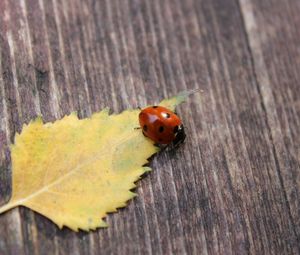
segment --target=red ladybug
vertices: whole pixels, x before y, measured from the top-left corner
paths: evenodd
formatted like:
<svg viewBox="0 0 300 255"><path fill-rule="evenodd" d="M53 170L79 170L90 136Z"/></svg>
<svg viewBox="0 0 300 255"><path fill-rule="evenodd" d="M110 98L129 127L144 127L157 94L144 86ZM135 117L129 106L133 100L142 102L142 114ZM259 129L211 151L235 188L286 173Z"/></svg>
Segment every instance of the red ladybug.
<svg viewBox="0 0 300 255"><path fill-rule="evenodd" d="M161 106L151 106L144 109L142 109L139 115L139 122L142 129L144 135L152 140L157 144L162 144L167 145L173 143L175 146L184 141L186 136L184 130L181 119L173 112L166 108Z"/></svg>

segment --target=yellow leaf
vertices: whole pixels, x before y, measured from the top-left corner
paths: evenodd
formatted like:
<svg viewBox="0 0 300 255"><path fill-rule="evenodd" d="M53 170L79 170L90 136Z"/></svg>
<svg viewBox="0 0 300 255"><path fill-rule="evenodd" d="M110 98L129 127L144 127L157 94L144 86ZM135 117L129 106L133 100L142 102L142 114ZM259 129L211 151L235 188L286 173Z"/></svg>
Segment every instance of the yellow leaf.
<svg viewBox="0 0 300 255"><path fill-rule="evenodd" d="M117 208L124 207L127 201L136 195L131 191L135 186L134 182L138 180L141 175L151 168L143 166L148 163L148 158L159 150L151 141L143 136L141 130L134 129L139 126L138 119L139 110L128 110L116 115L109 115L107 108L99 113L93 114L91 118L79 120L75 113L55 122L43 124L42 119L38 118L27 125L23 126L22 133L15 136L15 144L11 146L13 180L12 195L10 202L0 208L0 214L17 206L25 206L49 218L61 228L65 225L75 231L79 229L88 230L106 226L106 224L102 219L108 212L115 212ZM177 104L183 101L188 94L184 95L180 94L179 96L163 101L162 104L174 109Z"/></svg>
<svg viewBox="0 0 300 255"><path fill-rule="evenodd" d="M195 90L183 91L178 94L178 95L168 99L165 99L158 105L163 106L173 111L175 110L175 107L185 101L188 96L194 93L199 92L203 92L203 90L199 89L193 89Z"/></svg>

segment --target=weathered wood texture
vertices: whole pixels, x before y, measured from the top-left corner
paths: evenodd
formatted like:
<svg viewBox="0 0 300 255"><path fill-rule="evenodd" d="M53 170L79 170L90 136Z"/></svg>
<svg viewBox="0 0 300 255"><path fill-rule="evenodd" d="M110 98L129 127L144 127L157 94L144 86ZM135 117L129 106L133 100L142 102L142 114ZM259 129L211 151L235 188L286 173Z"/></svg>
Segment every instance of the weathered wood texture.
<svg viewBox="0 0 300 255"><path fill-rule="evenodd" d="M149 104L188 88L201 88L206 92L202 95L195 95L177 110L185 122L188 134L186 143L174 152L164 152L152 162L153 171L138 183L138 196L124 209L106 218L111 227L90 233L74 233L66 229L60 230L47 219L24 208L15 209L0 216L0 254L300 254L300 248L300 59L300 0L103 0L99 1L59 0L0 0L0 199L2 204L10 197L11 173L8 145L24 123L42 114L44 121L53 121L75 110L82 118L109 105L116 113L124 109Z"/></svg>

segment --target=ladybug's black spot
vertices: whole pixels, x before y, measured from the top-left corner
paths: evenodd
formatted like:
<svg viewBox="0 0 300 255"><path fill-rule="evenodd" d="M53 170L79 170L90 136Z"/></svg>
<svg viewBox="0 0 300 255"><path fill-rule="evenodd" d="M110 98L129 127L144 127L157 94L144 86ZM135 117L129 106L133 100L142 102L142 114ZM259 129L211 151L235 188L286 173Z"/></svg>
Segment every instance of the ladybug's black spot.
<svg viewBox="0 0 300 255"><path fill-rule="evenodd" d="M174 128L173 132L176 134L177 133L179 129L178 125L177 124Z"/></svg>
<svg viewBox="0 0 300 255"><path fill-rule="evenodd" d="M163 112L162 115L164 118L170 118L170 114L165 112Z"/></svg>
<svg viewBox="0 0 300 255"><path fill-rule="evenodd" d="M162 126L159 127L159 131L161 134L164 130L164 127Z"/></svg>
<svg viewBox="0 0 300 255"><path fill-rule="evenodd" d="M151 108L157 108L159 106L154 106Z"/></svg>
<svg viewBox="0 0 300 255"><path fill-rule="evenodd" d="M146 133L148 128L147 126L148 125L144 125L143 128L143 129Z"/></svg>

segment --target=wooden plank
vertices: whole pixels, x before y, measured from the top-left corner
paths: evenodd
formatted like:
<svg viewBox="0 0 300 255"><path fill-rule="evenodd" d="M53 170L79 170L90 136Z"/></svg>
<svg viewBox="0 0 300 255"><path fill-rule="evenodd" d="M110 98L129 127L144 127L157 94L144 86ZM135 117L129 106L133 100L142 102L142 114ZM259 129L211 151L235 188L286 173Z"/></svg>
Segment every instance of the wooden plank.
<svg viewBox="0 0 300 255"><path fill-rule="evenodd" d="M284 201L286 208L286 217L290 217L292 226L291 230L283 229L283 238L292 245L299 248L294 250L295 253L299 252L300 230L300 199L299 195L300 181L300 167L299 163L300 157L299 149L300 139L298 135L300 128L300 114L299 103L300 97L299 74L298 70L300 58L298 53L299 49L300 35L297 25L299 21L298 13L300 9L300 4L296 1L289 1L285 2L277 1L272 1L263 3L259 1L248 2L241 0L241 8L243 12L246 30L248 34L250 50L253 56L253 63L259 92L262 98L262 103L266 116L268 127L273 148L274 159L276 164L276 170L284 197Z"/></svg>
<svg viewBox="0 0 300 255"><path fill-rule="evenodd" d="M0 254L296 254L300 252L299 241L300 228L299 219L299 122L299 58L296 57L300 38L297 30L299 5L296 1L267 1L225 0L202 1L190 0L140 1L136 0L66 1L59 0L45 1L24 0L14 1L2 0L0 5L0 75L0 200L3 204L10 195L10 159L8 145L24 123L42 113L44 121L53 121L73 111L78 111L80 117L86 117L108 105L115 113L127 108L151 104L184 89L201 88L205 91L203 95L193 95L186 104L179 107L178 111L184 120L188 135L186 143L177 150L161 153L152 163L153 171L138 183L137 192L139 196L129 203L128 207L106 217L110 227L90 233L74 233L67 229L60 230L47 219L24 208L15 209L0 216Z"/></svg>

